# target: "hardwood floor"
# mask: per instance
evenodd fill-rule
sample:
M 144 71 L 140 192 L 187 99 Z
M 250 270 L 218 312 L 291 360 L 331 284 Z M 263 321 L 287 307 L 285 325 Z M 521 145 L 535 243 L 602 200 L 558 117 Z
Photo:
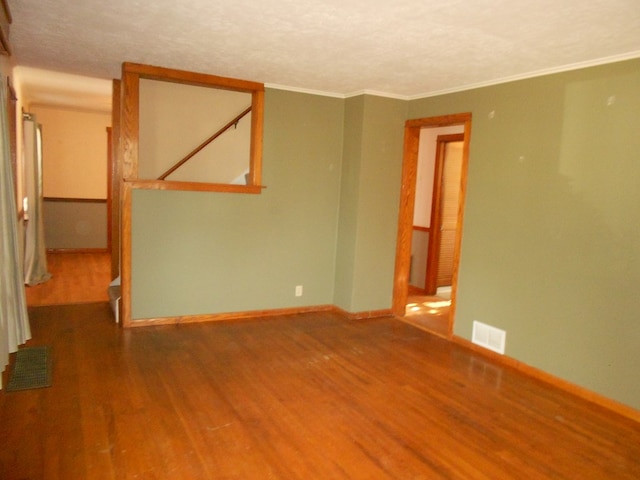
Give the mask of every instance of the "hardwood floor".
M 48 270 L 53 275 L 50 280 L 39 285 L 26 287 L 27 306 L 54 305 L 108 301 L 107 289 L 111 280 L 111 258 L 110 253 L 94 253 L 48 252 L 47 257 Z
M 483 357 L 405 323 L 389 318 L 350 321 L 332 312 L 242 321 L 152 327 L 124 330 L 114 324 L 107 303 L 29 308 L 34 338 L 30 343 L 51 345 L 53 356 L 53 387 L 42 389 L 0 394 L 0 479 L 287 479 L 487 479 L 640 479 L 640 428 L 638 424 L 493 363 Z
M 451 306 L 450 293 L 438 296 L 440 294 L 432 295 L 425 294 L 423 290 L 409 285 L 407 302 L 405 314 L 403 320 L 410 324 L 434 334 L 444 337 L 449 336 L 450 322 L 450 310 Z

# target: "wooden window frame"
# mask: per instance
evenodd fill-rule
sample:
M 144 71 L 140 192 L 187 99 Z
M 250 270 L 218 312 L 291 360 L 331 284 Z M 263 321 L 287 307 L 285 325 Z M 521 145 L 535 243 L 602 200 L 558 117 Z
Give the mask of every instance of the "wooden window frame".
M 136 188 L 165 190 L 205 191 L 256 194 L 262 192 L 262 158 L 264 103 L 264 84 L 260 83 L 205 74 L 125 62 L 122 69 L 121 143 L 122 167 L 122 179 L 126 182 L 131 182 L 131 187 Z M 140 79 L 146 79 L 249 93 L 252 97 L 251 124 L 251 138 L 248 181 L 247 185 L 196 182 L 138 179 L 139 138 L 139 93 Z
M 112 187 L 120 200 L 112 212 L 112 222 L 117 225 L 116 232 L 118 239 L 112 246 L 119 247 L 119 258 L 112 257 L 112 270 L 116 271 L 115 264 L 118 260 L 121 279 L 121 297 L 119 317 L 123 327 L 128 328 L 137 325 L 132 318 L 131 292 L 132 248 L 132 190 L 139 189 L 198 191 L 257 194 L 262 192 L 262 158 L 264 103 L 264 85 L 260 83 L 132 63 L 123 63 L 121 80 L 114 83 L 114 149 L 117 153 L 117 160 L 113 167 L 114 174 Z M 165 180 L 146 180 L 138 178 L 139 132 L 139 86 L 141 78 L 244 92 L 252 95 L 250 162 L 248 185 L 169 181 Z

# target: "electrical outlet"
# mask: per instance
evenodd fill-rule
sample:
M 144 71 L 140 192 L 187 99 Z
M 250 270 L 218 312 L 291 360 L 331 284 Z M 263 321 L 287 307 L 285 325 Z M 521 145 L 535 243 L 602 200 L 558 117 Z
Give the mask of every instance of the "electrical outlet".
M 301 297 L 303 294 L 303 286 L 301 285 L 297 285 L 295 288 L 295 296 L 297 297 Z

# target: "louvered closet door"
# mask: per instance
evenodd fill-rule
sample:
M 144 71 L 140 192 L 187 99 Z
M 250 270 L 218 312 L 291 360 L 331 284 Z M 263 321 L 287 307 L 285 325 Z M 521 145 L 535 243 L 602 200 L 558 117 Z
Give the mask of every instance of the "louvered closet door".
M 440 248 L 437 278 L 437 286 L 449 286 L 452 282 L 453 262 L 460 196 L 460 183 L 462 163 L 463 141 L 447 142 L 445 146 L 445 158 L 443 167 L 441 229 Z

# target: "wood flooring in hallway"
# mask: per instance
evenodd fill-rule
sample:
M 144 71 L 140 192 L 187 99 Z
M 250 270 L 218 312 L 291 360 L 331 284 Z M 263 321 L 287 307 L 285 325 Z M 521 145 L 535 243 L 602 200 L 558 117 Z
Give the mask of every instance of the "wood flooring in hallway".
M 51 279 L 39 285 L 26 287 L 27 306 L 35 306 L 86 303 L 108 301 L 107 289 L 111 280 L 111 253 L 104 253 L 47 252 L 47 259 L 48 271 L 53 275 Z

